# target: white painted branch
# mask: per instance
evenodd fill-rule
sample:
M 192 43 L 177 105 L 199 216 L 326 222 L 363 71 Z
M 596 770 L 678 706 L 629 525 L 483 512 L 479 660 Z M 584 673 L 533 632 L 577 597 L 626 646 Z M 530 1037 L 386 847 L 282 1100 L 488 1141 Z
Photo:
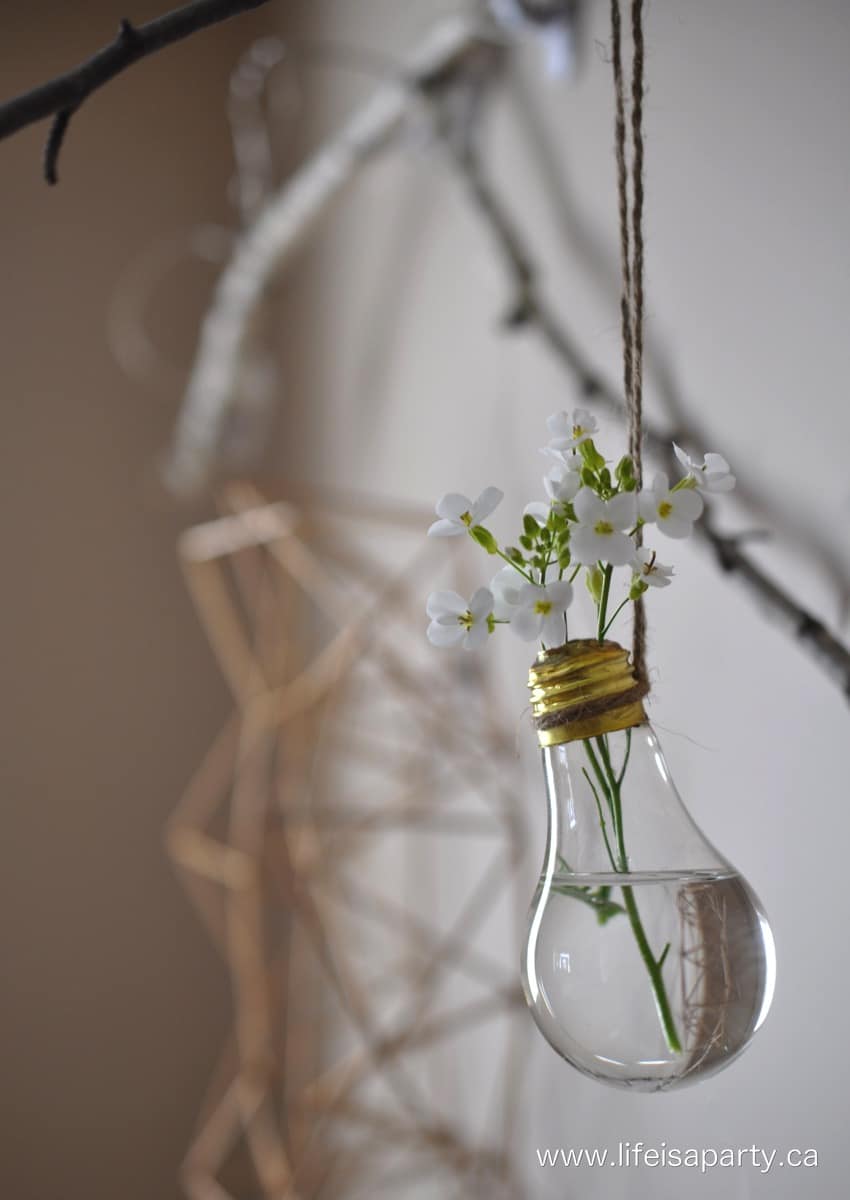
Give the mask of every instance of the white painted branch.
M 402 125 L 411 103 L 411 85 L 422 85 L 439 77 L 482 41 L 480 26 L 456 19 L 437 27 L 409 62 L 406 72 L 382 87 L 321 150 L 268 202 L 253 225 L 237 240 L 232 256 L 220 277 L 210 309 L 203 321 L 196 358 L 176 427 L 172 449 L 165 471 L 168 485 L 182 495 L 195 494 L 208 483 L 217 462 L 226 425 L 241 408 L 254 409 L 270 397 L 275 381 L 260 369 L 250 352 L 252 330 L 268 287 L 286 261 L 306 241 L 330 207 L 354 181 L 368 162 L 391 141 Z

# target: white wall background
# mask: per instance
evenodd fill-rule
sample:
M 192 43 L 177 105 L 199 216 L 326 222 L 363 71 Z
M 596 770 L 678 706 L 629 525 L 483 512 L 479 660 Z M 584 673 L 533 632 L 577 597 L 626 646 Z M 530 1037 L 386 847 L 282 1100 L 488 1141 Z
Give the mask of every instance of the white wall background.
M 850 6 L 833 2 L 654 0 L 647 12 L 647 263 L 650 337 L 662 345 L 689 412 L 698 413 L 742 480 L 767 499 L 769 512 L 755 519 L 731 501 L 718 505 L 721 523 L 731 529 L 770 526 L 777 537 L 753 553 L 838 629 L 841 597 L 812 552 L 818 540 L 850 575 L 850 407 L 846 391 L 850 277 L 848 112 L 850 108 Z M 680 1094 L 645 1098 L 603 1089 L 566 1068 L 538 1038 L 522 1155 L 534 1195 L 599 1197 L 833 1197 L 840 1192 L 847 1068 L 847 742 L 849 709 L 834 686 L 695 547 L 675 545 L 676 586 L 650 598 L 653 716 L 684 799 L 709 836 L 751 879 L 771 915 L 779 950 L 778 984 L 772 1015 L 744 1058 L 723 1075 Z M 314 358 L 301 373 L 284 461 L 291 473 L 417 501 L 499 483 L 508 495 L 493 527 L 511 537 L 510 513 L 539 491 L 541 430 L 547 413 L 580 400 L 531 332 L 505 336 L 497 326 L 509 294 L 490 245 L 440 154 L 412 140 L 403 154 L 377 164 L 323 231 L 308 292 L 316 333 Z M 620 378 L 611 70 L 599 47 L 607 43 L 607 3 L 590 3 L 577 80 L 546 82 L 533 46 L 524 53 L 523 73 L 557 154 L 557 175 L 587 233 L 581 240 L 565 238 L 508 97 L 496 100 L 488 131 L 489 165 L 531 238 L 550 294 L 599 368 Z M 535 1166 L 535 1146 L 615 1146 L 618 1140 L 701 1147 L 817 1148 L 818 1170 L 731 1171 L 543 1172 Z M 358 0 L 311 5 L 307 21 L 325 37 L 402 52 L 455 3 Z M 323 75 L 324 127 L 332 126 L 372 85 L 340 73 Z M 502 640 L 508 708 L 522 709 L 527 649 Z M 606 254 L 601 276 L 588 271 L 588 251 L 599 243 Z M 648 386 L 647 411 L 664 418 L 655 387 Z M 542 811 L 542 795 L 531 789 L 525 800 Z

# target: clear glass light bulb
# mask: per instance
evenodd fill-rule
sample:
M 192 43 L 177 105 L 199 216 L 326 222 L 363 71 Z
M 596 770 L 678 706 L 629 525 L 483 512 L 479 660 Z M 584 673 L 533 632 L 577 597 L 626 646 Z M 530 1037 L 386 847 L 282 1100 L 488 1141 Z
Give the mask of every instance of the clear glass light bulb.
M 578 642 L 541 654 L 530 676 L 548 800 L 549 826 L 543 871 L 530 911 L 521 971 L 527 1002 L 544 1037 L 572 1066 L 603 1082 L 650 1092 L 697 1081 L 724 1067 L 740 1054 L 765 1019 L 772 997 L 776 969 L 773 939 L 764 910 L 748 883 L 707 840 L 681 804 L 655 734 L 646 720 L 625 651 L 614 643 Z

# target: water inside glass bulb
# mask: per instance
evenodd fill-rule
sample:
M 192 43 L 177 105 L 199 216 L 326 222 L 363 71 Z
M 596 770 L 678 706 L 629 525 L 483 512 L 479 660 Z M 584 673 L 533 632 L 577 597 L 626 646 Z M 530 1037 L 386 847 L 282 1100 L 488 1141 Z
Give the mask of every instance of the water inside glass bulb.
M 646 723 L 541 748 L 549 811 L 549 828 L 543 870 L 531 908 L 521 971 L 527 1002 L 543 1036 L 563 1058 L 590 1077 L 614 1085 L 653 1092 L 701 1080 L 730 1063 L 741 1053 L 764 1020 L 771 1003 L 775 972 L 774 942 L 764 910 L 748 883 L 709 843 L 680 802 L 652 727 Z

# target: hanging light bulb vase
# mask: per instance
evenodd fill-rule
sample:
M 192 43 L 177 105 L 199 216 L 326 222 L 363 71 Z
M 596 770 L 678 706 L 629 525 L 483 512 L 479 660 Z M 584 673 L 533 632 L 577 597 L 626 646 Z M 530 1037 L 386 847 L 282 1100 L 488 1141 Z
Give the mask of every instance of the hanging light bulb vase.
M 506 564 L 467 600 L 453 591 L 433 591 L 427 599 L 427 637 L 434 646 L 478 650 L 502 626 L 542 648 L 530 671 L 529 685 L 548 798 L 549 828 L 543 869 L 530 914 L 521 970 L 527 1002 L 544 1037 L 568 1062 L 599 1081 L 652 1092 L 702 1079 L 736 1059 L 760 1026 L 771 1004 L 775 974 L 774 940 L 762 907 L 746 881 L 704 837 L 679 799 L 643 705 L 647 686 L 645 593 L 670 586 L 674 573 L 645 537 L 682 541 L 705 510 L 704 495 L 731 492 L 737 482 L 725 457 L 712 451 L 699 460 L 674 442 L 670 458 L 685 470 L 676 481 L 661 471 L 645 484 L 642 465 L 643 259 L 643 0 L 631 0 L 632 68 L 630 121 L 626 109 L 619 0 L 611 0 L 611 52 L 615 89 L 615 132 L 623 287 L 620 305 L 628 452 L 617 460 L 597 448 L 598 421 L 586 408 L 555 412 L 547 420 L 549 469 L 543 480 L 547 502 L 533 500 L 524 507 L 517 541 L 503 545 L 485 522 L 504 499 L 498 487 L 487 487 L 474 499 L 455 491 L 441 496 L 429 537 L 469 536 L 484 553 Z M 596 639 L 569 640 L 567 613 L 575 598 L 573 583 L 582 575 L 596 610 Z M 620 613 L 632 605 L 632 656 L 607 636 Z M 628 569 L 624 593 L 614 574 Z
M 707 841 L 681 803 L 642 703 L 647 688 L 634 676 L 627 652 L 613 641 L 577 640 L 540 652 L 529 673 L 529 686 L 548 799 L 549 828 L 542 874 L 531 908 L 521 971 L 527 1002 L 543 1037 L 573 1066 L 602 1082 L 651 1092 L 698 1080 L 724 1067 L 741 1053 L 765 1017 L 771 1001 L 775 966 L 772 934 L 761 904 L 743 877 Z

